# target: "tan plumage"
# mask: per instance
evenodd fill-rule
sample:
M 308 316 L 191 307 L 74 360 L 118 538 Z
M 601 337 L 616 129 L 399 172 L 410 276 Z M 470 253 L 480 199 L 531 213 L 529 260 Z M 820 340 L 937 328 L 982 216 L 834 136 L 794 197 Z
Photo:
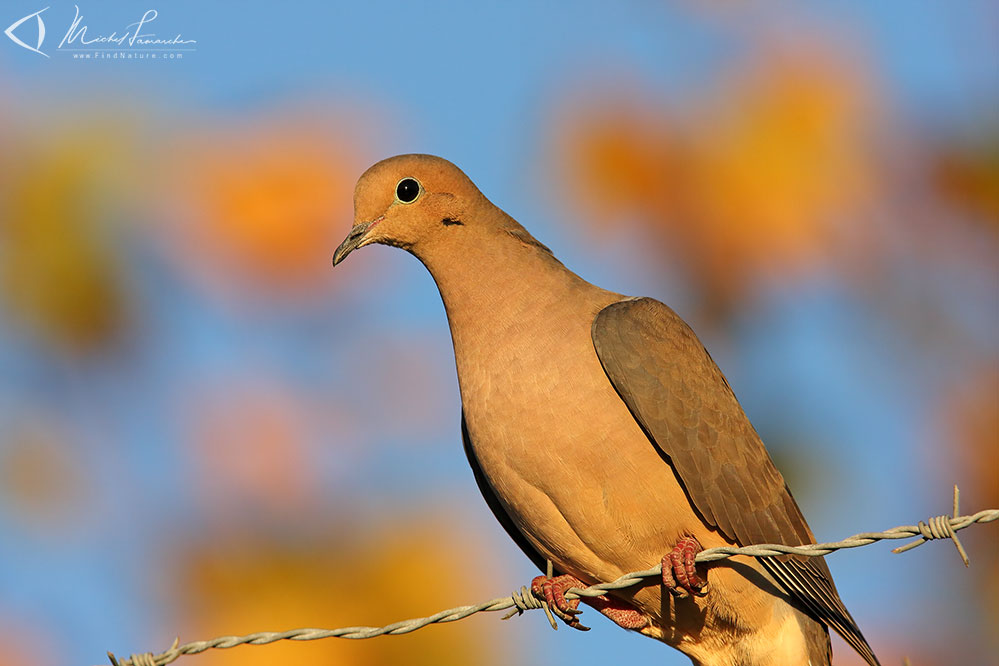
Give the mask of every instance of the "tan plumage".
M 443 298 L 453 339 L 463 410 L 462 431 L 465 450 L 482 493 L 507 532 L 540 568 L 549 558 L 558 571 L 592 584 L 653 565 L 683 537 L 694 536 L 704 548 L 730 544 L 813 542 L 813 536 L 789 491 L 724 378 L 690 328 L 669 308 L 651 299 L 633 299 L 595 287 L 568 270 L 514 220 L 490 203 L 463 173 L 444 159 L 408 154 L 377 163 L 360 178 L 355 194 L 355 226 L 334 257 L 335 264 L 357 247 L 376 242 L 403 247 L 420 259 L 432 274 Z M 838 595 L 822 558 L 733 558 L 709 567 L 707 595 L 675 599 L 655 585 L 615 595 L 643 620 L 640 632 L 679 648 L 697 664 L 829 664 L 831 653 L 825 624 L 835 628 L 872 665 L 876 659 Z

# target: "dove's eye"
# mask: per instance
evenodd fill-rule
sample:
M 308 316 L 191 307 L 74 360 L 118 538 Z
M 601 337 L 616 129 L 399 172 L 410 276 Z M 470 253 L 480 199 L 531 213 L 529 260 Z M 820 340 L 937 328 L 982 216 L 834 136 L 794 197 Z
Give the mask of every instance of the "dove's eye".
M 403 178 L 397 185 L 396 192 L 396 196 L 399 201 L 403 203 L 411 203 L 417 199 L 422 189 L 418 181 L 412 178 Z

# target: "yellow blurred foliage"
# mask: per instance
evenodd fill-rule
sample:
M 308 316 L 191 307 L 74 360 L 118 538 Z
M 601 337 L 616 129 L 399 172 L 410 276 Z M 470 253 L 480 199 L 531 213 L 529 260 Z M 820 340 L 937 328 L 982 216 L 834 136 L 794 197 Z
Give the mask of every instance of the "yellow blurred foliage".
M 165 231 L 177 262 L 213 288 L 254 293 L 262 288 L 308 292 L 322 283 L 316 277 L 329 270 L 332 251 L 350 226 L 352 189 L 357 175 L 349 128 L 332 135 L 331 130 L 339 124 L 335 119 L 305 118 L 288 115 L 237 126 L 215 127 L 207 131 L 185 131 L 168 158 L 161 197 L 166 210 Z
M 425 516 L 442 514 L 436 510 L 396 517 L 395 521 L 376 530 L 343 528 L 326 539 L 301 541 L 214 534 L 208 542 L 192 545 L 178 559 L 177 579 L 168 581 L 186 638 L 302 627 L 376 626 L 433 613 L 445 608 L 478 601 L 496 590 L 494 582 L 482 574 L 493 569 L 474 545 L 460 540 L 453 527 Z M 301 643 L 281 642 L 266 646 L 250 646 L 204 653 L 197 658 L 207 666 L 250 666 L 288 663 L 335 664 L 340 666 L 480 664 L 484 666 L 509 661 L 510 655 L 500 658 L 496 638 L 504 629 L 497 615 L 481 620 L 469 619 L 458 624 L 425 628 L 412 634 L 355 641 L 332 639 Z
M 670 257 L 683 261 L 718 303 L 732 302 L 757 275 L 788 278 L 814 266 L 838 239 L 837 225 L 849 225 L 867 202 L 874 178 L 863 135 L 870 98 L 859 74 L 814 50 L 773 50 L 751 63 L 714 94 L 692 101 L 687 117 L 652 103 L 641 103 L 641 95 L 623 91 L 594 110 L 578 111 L 578 104 L 570 111 L 557 147 L 567 198 L 577 204 L 589 224 L 606 231 L 609 221 L 634 216 L 651 230 Z
M 758 268 L 770 263 L 787 268 L 801 262 L 810 263 L 828 241 L 827 223 L 855 212 L 871 177 L 861 142 L 860 90 L 850 75 L 821 61 L 790 59 L 767 64 L 740 81 L 735 90 L 727 92 L 701 116 L 692 151 L 687 197 L 696 221 L 704 224 L 703 233 L 718 241 L 726 258 Z
M 3 170 L 4 185 L 0 189 L 0 298 L 14 321 L 55 348 L 74 354 L 94 351 L 114 341 L 126 322 L 126 294 L 122 282 L 114 227 L 107 214 L 114 209 L 115 187 L 108 187 L 107 175 L 122 155 L 122 132 L 111 132 L 105 123 L 78 123 L 70 129 L 58 130 L 24 143 L 14 142 L 11 148 L 17 156 L 17 164 L 5 163 Z

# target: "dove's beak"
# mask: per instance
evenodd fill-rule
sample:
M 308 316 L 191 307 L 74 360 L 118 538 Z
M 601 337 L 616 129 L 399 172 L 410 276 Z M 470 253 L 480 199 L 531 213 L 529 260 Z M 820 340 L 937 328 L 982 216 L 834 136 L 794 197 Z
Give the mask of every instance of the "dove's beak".
M 369 243 L 371 240 L 367 238 L 367 233 L 379 220 L 363 222 L 354 225 L 345 239 L 335 251 L 332 262 L 334 267 L 342 262 L 352 251 Z

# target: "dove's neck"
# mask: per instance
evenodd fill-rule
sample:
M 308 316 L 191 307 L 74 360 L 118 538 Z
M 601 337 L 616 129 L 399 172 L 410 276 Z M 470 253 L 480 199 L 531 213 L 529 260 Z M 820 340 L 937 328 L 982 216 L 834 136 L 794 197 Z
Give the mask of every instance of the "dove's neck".
M 546 248 L 519 228 L 495 230 L 486 237 L 470 236 L 418 256 L 434 277 L 445 307 L 459 366 L 463 357 L 477 357 L 492 346 L 509 344 L 514 340 L 542 340 L 560 335 L 560 326 L 569 319 L 586 318 L 586 327 L 601 307 L 622 297 L 590 284 L 564 267 Z

